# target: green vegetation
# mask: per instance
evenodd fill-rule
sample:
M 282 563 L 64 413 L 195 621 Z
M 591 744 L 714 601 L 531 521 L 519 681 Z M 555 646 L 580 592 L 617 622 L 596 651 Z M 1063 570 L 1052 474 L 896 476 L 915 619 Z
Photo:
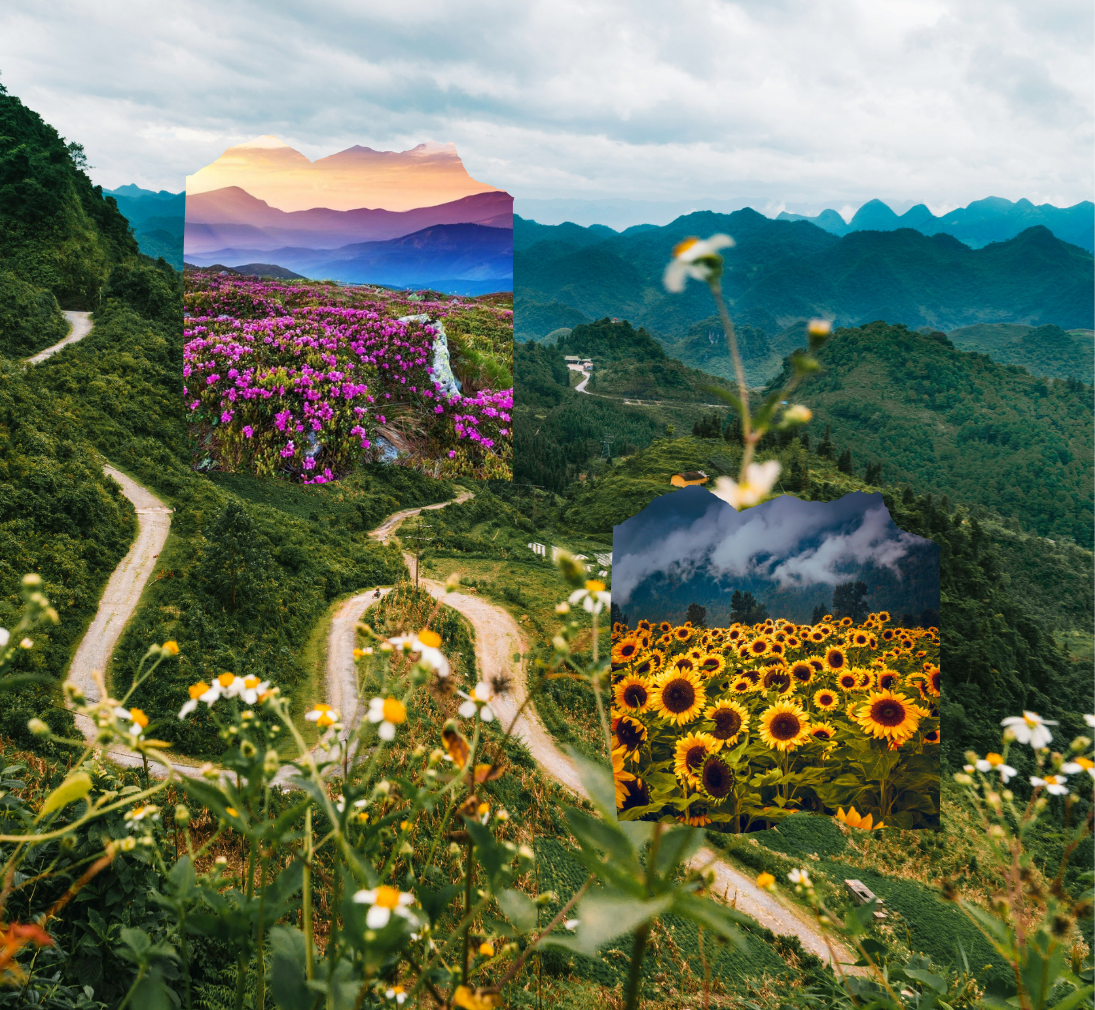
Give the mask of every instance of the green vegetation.
M 1006 323 L 985 323 L 953 330 L 947 335 L 959 350 L 985 353 L 996 362 L 1022 366 L 1033 375 L 1052 378 L 1072 378 L 1091 385 L 1095 377 L 1092 332 L 1088 330 L 1075 330 L 1068 332 L 1055 325 L 1032 326 Z
M 21 279 L 9 271 L 0 269 L 0 356 L 12 358 L 24 358 L 60 341 L 68 334 L 69 326 L 52 292 Z
M 664 344 L 668 355 L 695 369 L 729 380 L 736 379 L 721 322 L 716 315 L 693 324 L 681 339 Z M 779 370 L 781 357 L 775 352 L 765 329 L 745 324 L 735 325 L 735 334 L 747 382 L 751 386 L 762 386 Z M 799 346 L 805 346 L 804 325 L 798 335 L 802 340 L 783 353 Z
M 829 424 L 834 438 L 850 447 L 852 465 L 858 469 L 878 460 L 887 483 L 908 482 L 921 491 L 944 495 L 969 506 L 982 505 L 1020 522 L 1025 528 L 1054 539 L 1072 538 L 1081 545 L 1092 542 L 1092 418 L 1089 389 L 1074 381 L 1037 379 L 1017 366 L 999 365 L 984 355 L 957 352 L 943 335 L 924 335 L 899 326 L 874 323 L 863 328 L 838 330 L 820 354 L 822 370 L 803 381 L 799 396 L 815 412 L 812 433 Z
M 104 198 L 101 187 L 93 186 L 85 170 L 86 162 L 81 145 L 66 142 L 55 130 L 0 86 L 0 228 L 0 268 L 37 288 L 51 290 L 62 308 L 89 310 L 99 305 L 100 293 L 113 265 L 138 253 L 128 224 L 111 197 Z

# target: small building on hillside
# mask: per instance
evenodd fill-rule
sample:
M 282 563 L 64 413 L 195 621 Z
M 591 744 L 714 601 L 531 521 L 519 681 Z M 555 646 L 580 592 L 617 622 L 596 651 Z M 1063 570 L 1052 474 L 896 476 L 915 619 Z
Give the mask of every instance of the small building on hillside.
M 591 371 L 593 367 L 593 363 L 591 359 L 585 359 L 580 362 L 580 366 L 583 371 Z
M 581 361 L 581 357 L 577 355 L 565 355 L 564 360 L 567 365 L 578 365 Z
M 674 487 L 684 487 L 704 484 L 708 480 L 708 476 L 705 472 L 697 470 L 698 471 L 686 471 L 678 473 L 672 475 L 670 482 Z

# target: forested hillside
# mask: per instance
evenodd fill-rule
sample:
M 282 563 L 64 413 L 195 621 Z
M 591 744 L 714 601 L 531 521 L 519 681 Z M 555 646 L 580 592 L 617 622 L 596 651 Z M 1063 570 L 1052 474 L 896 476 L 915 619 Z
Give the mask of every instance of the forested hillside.
M 93 185 L 85 170 L 86 162 L 80 144 L 67 142 L 55 130 L 0 86 L 0 245 L 0 269 L 30 284 L 54 293 L 62 309 L 95 309 L 112 266 L 139 250 L 126 220 L 119 212 L 113 199 L 103 197 L 102 188 Z M 5 286 L 0 286 L 0 297 L 4 297 Z
M 1091 385 L 1095 376 L 1095 336 L 1089 328 L 1066 331 L 1052 324 L 1037 327 L 1011 323 L 979 324 L 950 331 L 947 335 L 959 350 L 982 352 L 997 362 L 1022 366 L 1033 375 L 1054 378 L 1074 378 Z
M 798 395 L 816 414 L 810 429 L 816 439 L 827 424 L 836 442 L 849 446 L 856 470 L 878 461 L 887 482 L 909 482 L 920 491 L 947 495 L 966 504 L 983 504 L 1017 520 L 1026 528 L 1051 538 L 1068 537 L 1089 546 L 1092 535 L 1092 428 L 1091 389 L 1075 380 L 1040 380 L 1019 367 L 997 364 L 983 354 L 958 352 L 943 334 L 928 335 L 879 322 L 862 328 L 838 330 L 819 356 L 823 370 L 805 379 Z
M 704 211 L 687 215 L 666 226 L 613 235 L 569 225 L 547 228 L 515 219 L 515 316 L 518 339 L 540 338 L 556 328 L 606 316 L 624 317 L 670 342 L 687 336 L 691 327 L 711 315 L 710 299 L 702 286 L 693 286 L 680 295 L 668 295 L 661 286 L 661 274 L 673 245 L 691 235 L 730 234 L 737 245 L 727 251 L 723 284 L 736 319 L 753 325 L 752 312 L 772 321 L 761 325 L 769 337 L 798 319 L 821 315 L 843 325 L 861 325 L 877 319 L 946 330 L 983 322 L 1015 322 L 1071 328 L 1092 326 L 1093 254 L 1059 240 L 1044 226 L 1030 227 L 1014 238 L 974 250 L 946 234 L 927 236 L 908 228 L 895 231 L 858 231 L 839 238 L 805 221 L 772 221 L 748 209 L 727 215 Z M 523 248 L 517 236 L 536 240 Z

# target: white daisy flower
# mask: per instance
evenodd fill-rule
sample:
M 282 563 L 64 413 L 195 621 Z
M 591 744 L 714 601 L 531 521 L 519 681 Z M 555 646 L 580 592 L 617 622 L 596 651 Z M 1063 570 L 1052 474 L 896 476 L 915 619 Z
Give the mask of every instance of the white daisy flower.
M 419 655 L 419 662 L 434 670 L 441 678 L 448 677 L 450 671 L 448 661 L 439 648 L 442 640 L 440 635 L 428 629 L 424 629 L 415 635 L 402 635 L 387 640 L 388 645 L 405 652 Z
M 396 726 L 406 721 L 407 711 L 402 701 L 391 697 L 384 699 L 375 696 L 370 702 L 367 718 L 370 723 L 380 723 L 378 734 L 381 739 L 387 741 L 394 740 L 396 733 Z
M 569 596 L 568 601 L 570 605 L 582 604 L 583 609 L 594 615 L 598 615 L 604 607 L 611 604 L 611 596 L 604 583 L 598 580 L 587 580 L 584 588 L 576 590 Z
M 473 718 L 477 712 L 485 723 L 494 720 L 494 713 L 489 704 L 492 694 L 491 688 L 484 682 L 480 681 L 476 685 L 470 695 L 462 691 L 456 692 L 467 700 L 458 709 L 459 714 L 465 718 Z
M 1062 775 L 1049 775 L 1044 778 L 1035 776 L 1031 776 L 1030 781 L 1032 785 L 1037 786 L 1045 787 L 1048 792 L 1053 795 L 1062 795 L 1067 794 L 1068 790 L 1066 777 Z
M 807 869 L 794 869 L 788 873 L 788 878 L 792 883 L 801 884 L 807 887 L 811 886 L 811 881 Z
M 409 908 L 415 901 L 414 895 L 387 885 L 381 885 L 374 889 L 357 891 L 353 897 L 354 903 L 370 905 L 369 911 L 366 916 L 366 926 L 371 929 L 382 929 L 388 924 L 393 913 L 409 921 L 414 921 L 414 917 Z
M 1095 727 L 1095 715 L 1091 714 L 1085 714 L 1083 717 L 1086 724 L 1090 727 Z M 4 643 L 0 643 L 1 646 Z
M 312 710 L 308 711 L 305 715 L 306 720 L 317 722 L 318 726 L 322 728 L 328 727 L 339 721 L 340 717 L 338 711 L 328 704 L 322 703 L 317 703 Z
M 269 689 L 270 681 L 260 681 L 258 677 L 252 675 L 243 679 L 239 695 L 244 702 L 250 706 L 255 705 L 263 694 Z
M 1072 761 L 1065 764 L 1060 769 L 1062 773 L 1067 775 L 1080 773 L 1086 771 L 1093 778 L 1095 778 L 1095 762 L 1088 758 L 1080 756 L 1076 758 Z
M 687 238 L 673 249 L 673 258 L 666 267 L 663 276 L 663 283 L 666 289 L 674 294 L 684 291 L 688 278 L 709 282 L 721 273 L 723 258 L 718 250 L 736 245 L 734 240 L 725 234 L 716 234 L 705 240 L 694 237 Z
M 395 986 L 386 990 L 385 995 L 386 999 L 396 1001 L 398 1005 L 402 1005 L 405 1001 L 407 997 L 407 993 L 402 986 Z
M 775 460 L 770 460 L 763 463 L 752 463 L 747 467 L 745 480 L 739 484 L 731 478 L 724 476 L 717 478 L 713 494 L 727 502 L 736 510 L 754 505 L 770 492 L 777 480 L 781 471 L 781 464 Z
M 1058 725 L 1056 721 L 1044 720 L 1036 713 L 1025 710 L 1022 717 L 1008 717 L 1001 721 L 1001 725 L 1010 728 L 1016 740 L 1021 743 L 1030 745 L 1036 750 L 1047 746 L 1052 740 L 1052 733 L 1047 727 L 1051 725 Z
M 1000 754 L 994 753 L 988 753 L 985 758 L 977 761 L 976 766 L 977 770 L 983 773 L 995 770 L 1001 775 L 1002 782 L 1006 785 L 1012 777 L 1017 774 L 1017 769 L 1003 763 L 1003 758 Z
M 0 648 L 6 647 L 10 639 L 10 632 L 6 628 L 0 627 Z

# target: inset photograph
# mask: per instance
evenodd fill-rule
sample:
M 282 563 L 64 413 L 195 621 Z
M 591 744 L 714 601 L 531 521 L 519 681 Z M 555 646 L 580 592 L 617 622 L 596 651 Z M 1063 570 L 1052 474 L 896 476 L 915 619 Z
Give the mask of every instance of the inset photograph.
M 272 136 L 226 150 L 218 160 L 188 178 L 186 196 L 184 393 L 195 469 L 276 476 L 304 483 L 326 483 L 347 475 L 360 462 L 400 463 L 437 477 L 511 478 L 512 447 L 512 197 L 469 177 L 453 145 L 423 144 L 406 152 L 380 152 L 358 146 L 314 162 Z
M 699 486 L 662 496 L 613 531 L 612 728 L 620 819 L 674 820 L 738 833 L 768 828 L 799 811 L 832 815 L 857 828 L 939 826 L 939 550 L 933 542 L 902 531 L 893 523 L 880 494 L 852 493 L 832 502 L 811 502 L 784 495 L 741 513 Z

